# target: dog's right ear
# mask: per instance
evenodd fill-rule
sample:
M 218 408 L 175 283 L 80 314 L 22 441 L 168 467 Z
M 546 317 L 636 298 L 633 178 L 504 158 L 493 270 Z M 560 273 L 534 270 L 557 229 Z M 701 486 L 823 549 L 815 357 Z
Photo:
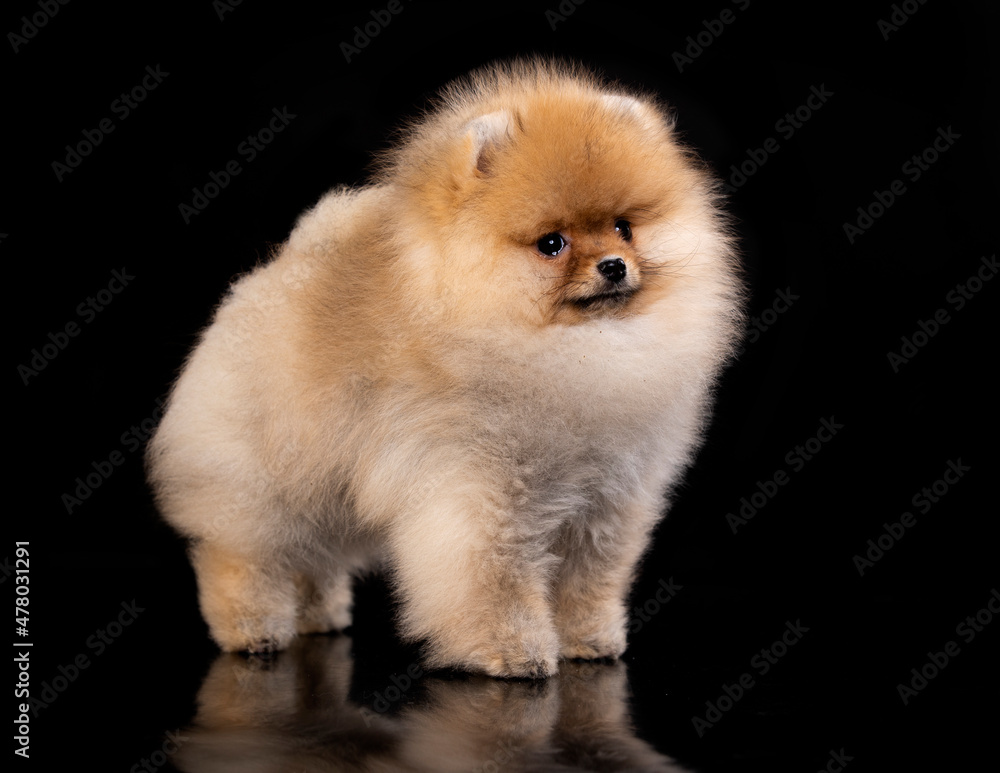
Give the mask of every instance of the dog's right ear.
M 478 176 L 488 176 L 491 168 L 491 162 L 501 148 L 511 140 L 516 124 L 513 114 L 506 110 L 500 110 L 475 118 L 466 125 L 465 141 L 467 145 L 471 172 Z
M 669 131 L 673 129 L 673 119 L 669 116 L 665 116 L 650 106 L 631 96 L 623 94 L 607 94 L 603 96 L 604 106 L 620 115 L 625 115 L 630 117 L 650 132 L 656 132 L 665 128 Z

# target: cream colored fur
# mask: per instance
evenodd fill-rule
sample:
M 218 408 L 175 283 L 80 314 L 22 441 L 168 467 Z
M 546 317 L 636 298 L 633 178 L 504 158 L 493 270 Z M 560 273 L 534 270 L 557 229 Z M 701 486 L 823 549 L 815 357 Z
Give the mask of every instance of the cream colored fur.
M 388 571 L 400 603 L 399 624 L 403 637 L 424 642 L 427 663 L 507 676 L 544 676 L 556 672 L 560 658 L 618 657 L 625 649 L 626 596 L 670 490 L 692 459 L 708 415 L 712 388 L 738 337 L 741 293 L 730 245 L 711 182 L 693 157 L 676 143 L 671 123 L 651 100 L 601 85 L 580 70 L 529 61 L 482 71 L 446 90 L 437 108 L 410 128 L 367 188 L 331 191 L 304 215 L 271 261 L 235 282 L 186 364 L 147 455 L 149 472 L 163 516 L 191 541 L 201 606 L 212 636 L 225 651 L 284 649 L 296 634 L 340 629 L 350 624 L 351 577 L 375 567 Z M 594 267 L 610 255 L 626 263 L 630 295 L 592 302 L 608 284 Z M 559 257 L 542 256 L 534 242 L 549 232 L 564 233 L 568 246 Z M 616 227 L 625 219 L 632 225 L 630 241 Z

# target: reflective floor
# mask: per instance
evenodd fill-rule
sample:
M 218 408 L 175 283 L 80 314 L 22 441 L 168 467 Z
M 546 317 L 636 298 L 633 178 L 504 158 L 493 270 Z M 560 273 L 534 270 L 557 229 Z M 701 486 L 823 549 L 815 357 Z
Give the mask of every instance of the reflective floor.
M 925 668 L 928 652 L 939 657 L 955 601 L 933 593 L 910 597 L 848 598 L 813 587 L 746 590 L 673 578 L 674 596 L 666 595 L 667 581 L 638 583 L 629 651 L 620 662 L 562 662 L 557 676 L 544 681 L 506 680 L 449 672 L 424 672 L 417 651 L 397 642 L 389 618 L 390 599 L 383 582 L 367 581 L 359 587 L 356 622 L 347 634 L 301 637 L 292 648 L 267 659 L 219 653 L 206 638 L 185 568 L 178 566 L 127 586 L 144 594 L 134 622 L 98 652 L 99 639 L 68 637 L 57 667 L 38 666 L 35 694 L 49 700 L 32 721 L 35 770 L 51 770 L 97 758 L 110 770 L 143 771 L 332 773 L 342 771 L 811 771 L 977 770 L 995 742 L 997 666 L 995 634 L 986 626 L 936 673 Z M 75 650 L 87 652 L 88 667 L 73 674 Z M 1000 609 L 1000 595 L 985 594 L 981 607 Z M 68 589 L 66 598 L 82 602 L 87 590 Z
M 187 771 L 255 769 L 299 771 L 382 770 L 444 771 L 541 770 L 616 770 L 677 771 L 685 769 L 637 736 L 630 722 L 625 664 L 566 663 L 557 677 L 541 682 L 496 680 L 487 677 L 430 675 L 414 679 L 406 673 L 420 674 L 419 666 L 389 675 L 382 687 L 360 696 L 351 696 L 354 661 L 349 637 L 307 637 L 271 662 L 225 654 L 215 660 L 199 691 L 197 716 L 179 740 L 173 764 Z

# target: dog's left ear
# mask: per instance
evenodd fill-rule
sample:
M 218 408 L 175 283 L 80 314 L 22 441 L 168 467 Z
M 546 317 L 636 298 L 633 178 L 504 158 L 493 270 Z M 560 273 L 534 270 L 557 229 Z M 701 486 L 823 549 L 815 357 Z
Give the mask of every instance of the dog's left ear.
M 479 176 L 488 176 L 490 172 L 491 162 L 502 147 L 511 140 L 515 125 L 515 119 L 508 110 L 500 110 L 473 119 L 466 126 L 466 141 L 468 145 L 468 157 L 472 162 L 471 166 L 473 173 Z

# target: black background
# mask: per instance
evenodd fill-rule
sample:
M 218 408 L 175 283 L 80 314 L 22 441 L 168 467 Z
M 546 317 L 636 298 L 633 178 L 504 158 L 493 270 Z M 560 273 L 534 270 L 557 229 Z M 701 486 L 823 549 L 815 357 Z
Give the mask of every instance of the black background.
M 127 770 L 193 717 L 196 691 L 216 652 L 196 610 L 193 580 L 180 541 L 156 518 L 130 431 L 150 419 L 215 303 L 235 275 L 253 267 L 286 237 L 296 216 L 333 185 L 362 183 L 371 153 L 444 82 L 492 59 L 535 53 L 569 56 L 664 97 L 676 109 L 680 129 L 724 179 L 773 137 L 779 145 L 731 196 L 757 317 L 788 287 L 798 299 L 751 343 L 725 377 L 709 439 L 658 535 L 635 590 L 635 605 L 652 598 L 662 578 L 684 587 L 632 637 L 627 658 L 636 733 L 661 752 L 702 770 L 817 770 L 841 747 L 854 757 L 847 770 L 965 768 L 981 755 L 996 756 L 998 621 L 964 643 L 955 627 L 986 605 L 998 584 L 992 444 L 996 397 L 995 278 L 959 310 L 946 298 L 996 252 L 995 10 L 987 3 L 907 3 L 914 12 L 897 30 L 879 30 L 898 6 L 878 2 L 850 12 L 837 5 L 679 3 L 654 6 L 587 1 L 561 20 L 545 14 L 559 3 L 403 4 L 399 14 L 348 61 L 341 48 L 385 3 L 309 5 L 245 2 L 221 16 L 214 4 L 66 4 L 15 51 L 9 34 L 4 48 L 6 191 L 0 241 L 15 339 L 7 377 L 17 402 L 4 555 L 12 565 L 15 540 L 30 541 L 31 678 L 38 691 L 83 652 L 91 665 L 31 721 L 31 769 L 52 770 L 96 762 L 105 770 Z M 385 587 L 372 580 L 361 585 L 354 636 L 358 670 L 351 694 L 361 703 L 410 657 L 392 638 Z M 690 720 L 796 619 L 810 631 L 703 739 Z M 962 651 L 905 706 L 896 688 L 951 639 Z M 861 577 L 853 557 L 909 510 L 917 523 Z M 725 518 L 780 469 L 791 478 L 736 535 Z M 243 170 L 187 225 L 178 210 L 233 158 Z M 843 228 L 898 178 L 907 190 L 851 244 Z M 115 127 L 61 182 L 52 167 L 106 117 Z M 275 107 L 296 116 L 252 162 L 238 152 L 239 143 L 266 126 Z M 950 317 L 910 360 L 894 370 L 887 356 L 943 308 Z M 969 469 L 925 515 L 910 500 L 958 459 Z M 99 656 L 87 641 L 132 600 L 145 611 Z M 64 496 L 116 450 L 125 459 L 85 500 L 68 508 Z M 798 472 L 785 456 L 814 436 L 824 417 L 844 426 Z M 168 74 L 124 120 L 111 103 L 141 83 L 148 65 Z M 933 143 L 940 129 L 959 136 L 915 182 L 902 166 Z M 833 94 L 787 139 L 775 124 L 805 103 L 813 86 Z M 80 332 L 34 376 L 21 369 L 70 321 Z M 89 322 L 76 308 L 108 287 L 114 269 L 135 277 Z M 674 58 L 728 7 L 734 19 L 682 68 Z M 2 32 L 18 34 L 40 5 L 20 1 L 4 10 Z M 14 580 L 4 574 L 10 611 Z

